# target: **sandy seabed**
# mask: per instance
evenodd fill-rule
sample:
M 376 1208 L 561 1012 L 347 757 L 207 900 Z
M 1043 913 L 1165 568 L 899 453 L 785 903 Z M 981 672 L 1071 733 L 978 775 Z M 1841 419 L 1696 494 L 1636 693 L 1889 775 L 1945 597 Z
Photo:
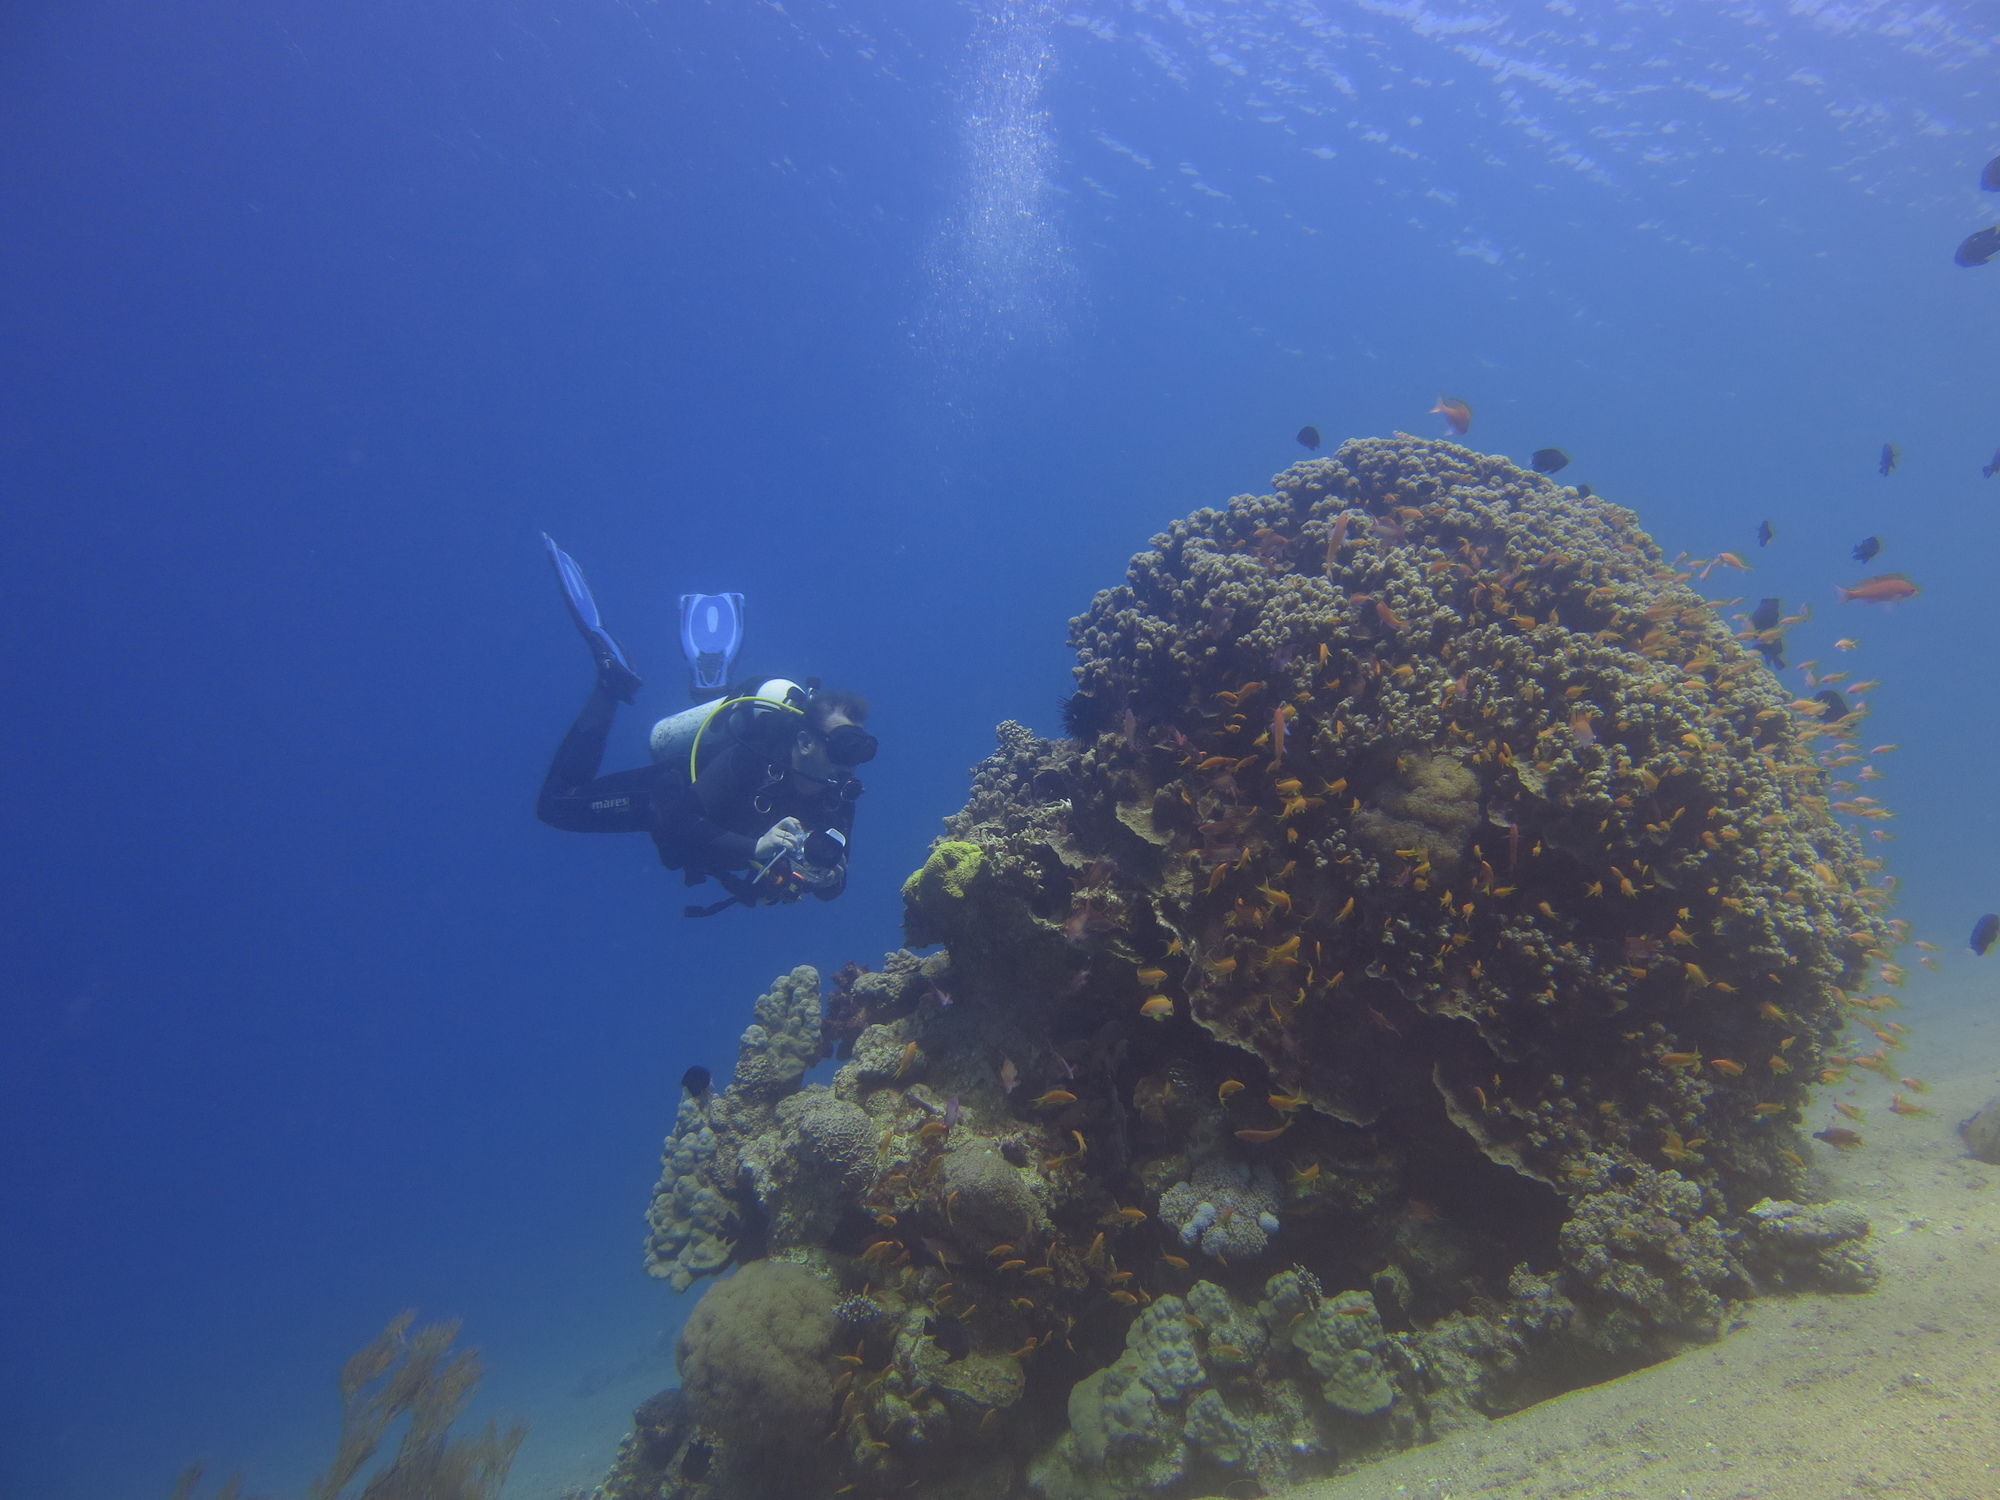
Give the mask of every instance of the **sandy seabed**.
M 1723 1339 L 1621 1379 L 1571 1393 L 1475 1429 L 1286 1493 L 1282 1500 L 1864 1500 L 2000 1500 L 2000 1168 L 1965 1158 L 1955 1125 L 2000 1093 L 2000 1000 L 1992 985 L 1948 986 L 1932 980 L 1925 1003 L 1901 1013 L 1915 1029 L 1901 1063 L 1931 1083 L 1924 1116 L 1899 1117 L 1887 1111 L 1888 1088 L 1875 1078 L 1820 1091 L 1820 1124 L 1837 1122 L 1829 1100 L 1848 1097 L 1866 1108 L 1863 1149 L 1845 1154 L 1813 1144 L 1822 1196 L 1855 1202 L 1872 1217 L 1871 1247 L 1884 1273 L 1878 1290 L 1865 1295 L 1772 1297 L 1746 1304 Z M 672 1379 L 671 1362 L 662 1357 L 539 1419 L 505 1491 L 511 1500 L 546 1500 L 583 1491 L 609 1466 L 632 1405 Z

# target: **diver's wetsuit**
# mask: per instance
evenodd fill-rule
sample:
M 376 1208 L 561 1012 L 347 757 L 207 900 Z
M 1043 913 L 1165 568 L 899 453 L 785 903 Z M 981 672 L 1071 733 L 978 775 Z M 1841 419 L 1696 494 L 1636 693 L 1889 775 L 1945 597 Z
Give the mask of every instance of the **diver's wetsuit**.
M 689 886 L 712 876 L 729 883 L 753 865 L 756 840 L 782 817 L 796 817 L 809 832 L 832 828 L 850 834 L 855 803 L 839 786 L 829 785 L 802 796 L 795 791 L 787 754 L 794 725 L 779 722 L 784 737 L 774 745 L 734 739 L 713 756 L 690 787 L 684 766 L 646 765 L 600 777 L 598 773 L 618 701 L 595 688 L 556 752 L 538 799 L 537 818 L 564 831 L 599 833 L 650 833 L 664 865 L 682 870 Z M 838 878 L 813 889 L 819 899 L 832 900 L 845 886 L 844 860 Z

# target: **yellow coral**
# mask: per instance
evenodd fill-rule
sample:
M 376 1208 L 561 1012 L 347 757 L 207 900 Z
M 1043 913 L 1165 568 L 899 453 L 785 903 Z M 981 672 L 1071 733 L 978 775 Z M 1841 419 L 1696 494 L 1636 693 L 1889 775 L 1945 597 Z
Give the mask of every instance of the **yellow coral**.
M 965 900 L 967 886 L 977 875 L 983 863 L 984 853 L 978 845 L 967 841 L 945 840 L 935 847 L 923 866 L 909 876 L 902 889 L 906 904 L 941 895 L 953 901 Z

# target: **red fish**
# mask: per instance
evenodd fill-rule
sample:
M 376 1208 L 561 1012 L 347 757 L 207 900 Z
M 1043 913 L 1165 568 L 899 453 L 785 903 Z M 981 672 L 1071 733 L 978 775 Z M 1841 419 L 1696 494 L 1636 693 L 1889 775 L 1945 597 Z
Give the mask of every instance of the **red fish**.
M 1871 576 L 1852 587 L 1836 587 L 1842 602 L 1891 602 L 1912 597 L 1919 593 L 1919 588 L 1900 572 Z
M 1469 428 L 1472 417 L 1470 408 L 1464 401 L 1440 395 L 1437 404 L 1429 410 L 1433 414 L 1441 414 L 1445 419 L 1446 425 L 1451 435 L 1463 435 Z

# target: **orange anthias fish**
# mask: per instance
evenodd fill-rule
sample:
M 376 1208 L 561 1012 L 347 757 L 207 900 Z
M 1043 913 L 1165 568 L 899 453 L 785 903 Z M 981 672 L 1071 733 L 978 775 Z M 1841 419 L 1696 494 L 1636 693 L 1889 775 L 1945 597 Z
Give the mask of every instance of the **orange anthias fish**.
M 1453 435 L 1463 435 L 1469 428 L 1472 417 L 1470 407 L 1464 401 L 1439 395 L 1437 404 L 1429 410 L 1433 414 L 1440 414 L 1444 417 L 1449 432 Z
M 1871 576 L 1851 587 L 1837 587 L 1836 591 L 1843 602 L 1891 602 L 1913 597 L 1921 591 L 1901 572 Z

